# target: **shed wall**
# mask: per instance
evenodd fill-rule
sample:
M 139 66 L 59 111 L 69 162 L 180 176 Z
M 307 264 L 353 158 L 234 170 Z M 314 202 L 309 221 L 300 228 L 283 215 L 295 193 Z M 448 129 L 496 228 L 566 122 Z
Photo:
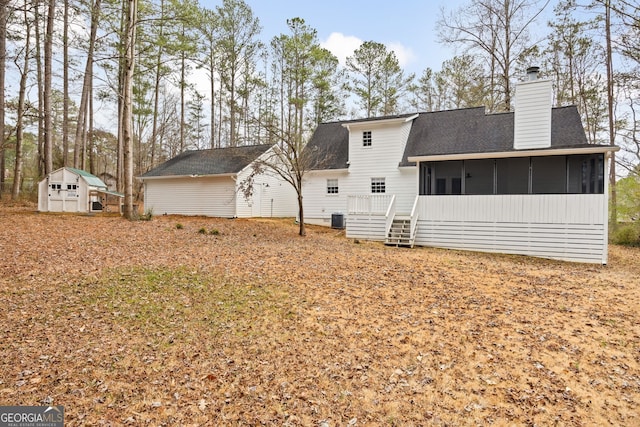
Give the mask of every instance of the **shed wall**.
M 265 169 L 262 173 L 254 177 L 253 192 L 252 196 L 248 200 L 240 190 L 238 190 L 237 201 L 237 217 L 296 217 L 298 212 L 297 197 L 295 190 L 289 183 L 285 181 L 272 170 Z M 251 173 L 253 167 L 249 166 L 239 173 L 237 179 L 238 189 L 242 183 Z M 271 163 L 276 160 L 269 151 L 262 156 L 262 159 Z
M 151 209 L 155 215 L 167 214 L 196 215 L 231 218 L 236 216 L 236 202 L 235 181 L 230 177 L 181 177 L 179 178 L 151 179 L 145 181 L 145 210 Z
M 45 212 L 89 212 L 89 187 L 85 180 L 77 174 L 65 168 L 61 168 L 51 173 L 39 183 L 38 210 Z M 49 186 L 53 184 L 59 184 L 61 189 L 53 189 Z M 76 189 L 72 190 L 68 189 L 67 185 L 76 185 Z

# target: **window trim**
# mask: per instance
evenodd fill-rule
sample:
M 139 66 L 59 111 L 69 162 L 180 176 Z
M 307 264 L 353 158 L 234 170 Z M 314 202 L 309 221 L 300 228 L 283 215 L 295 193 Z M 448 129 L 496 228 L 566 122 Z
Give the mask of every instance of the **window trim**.
M 386 178 L 384 177 L 372 177 L 370 182 L 371 188 L 371 193 L 374 194 L 386 194 Z
M 330 196 L 334 196 L 339 194 L 339 180 L 336 178 L 327 178 L 326 183 L 326 194 Z M 336 184 L 334 185 L 330 185 L 334 183 Z
M 372 132 L 371 130 L 367 130 L 362 132 L 362 146 L 365 147 L 371 147 L 372 145 Z

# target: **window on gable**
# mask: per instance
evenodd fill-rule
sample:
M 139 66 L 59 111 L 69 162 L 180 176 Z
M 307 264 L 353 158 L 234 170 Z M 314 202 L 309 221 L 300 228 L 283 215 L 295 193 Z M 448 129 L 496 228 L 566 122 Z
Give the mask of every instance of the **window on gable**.
M 371 192 L 374 193 L 385 193 L 386 191 L 386 182 L 385 178 L 372 178 L 371 181 Z
M 339 192 L 338 179 L 327 179 L 327 194 L 338 194 Z
M 372 144 L 372 132 L 370 131 L 363 131 L 363 137 L 362 135 L 363 142 L 363 146 L 366 147 L 370 147 Z

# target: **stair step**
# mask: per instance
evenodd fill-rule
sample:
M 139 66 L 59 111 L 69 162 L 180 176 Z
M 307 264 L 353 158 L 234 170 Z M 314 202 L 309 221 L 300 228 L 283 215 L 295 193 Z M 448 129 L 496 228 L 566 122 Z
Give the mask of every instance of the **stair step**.
M 413 247 L 413 240 L 411 233 L 411 217 L 404 215 L 402 216 L 396 215 L 390 227 L 389 232 L 385 240 L 385 245 L 400 247 L 400 246 L 407 247 Z

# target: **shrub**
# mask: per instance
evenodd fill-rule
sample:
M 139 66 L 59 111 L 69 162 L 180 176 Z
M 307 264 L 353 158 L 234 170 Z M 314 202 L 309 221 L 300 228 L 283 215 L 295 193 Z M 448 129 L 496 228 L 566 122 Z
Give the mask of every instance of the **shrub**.
M 153 215 L 153 210 L 151 209 L 147 209 L 144 214 L 143 214 L 139 216 L 139 220 L 145 221 L 149 221 L 152 219 Z
M 621 245 L 634 246 L 640 246 L 640 224 L 623 224 L 613 232 L 611 239 L 613 243 Z
M 184 227 L 181 223 L 177 223 L 176 225 L 176 229 L 180 230 L 184 228 Z
M 201 227 L 198 231 L 199 234 L 207 234 L 207 231 L 205 227 Z
M 216 235 L 216 236 L 220 234 L 219 230 L 215 229 L 212 229 L 210 232 L 211 235 Z

